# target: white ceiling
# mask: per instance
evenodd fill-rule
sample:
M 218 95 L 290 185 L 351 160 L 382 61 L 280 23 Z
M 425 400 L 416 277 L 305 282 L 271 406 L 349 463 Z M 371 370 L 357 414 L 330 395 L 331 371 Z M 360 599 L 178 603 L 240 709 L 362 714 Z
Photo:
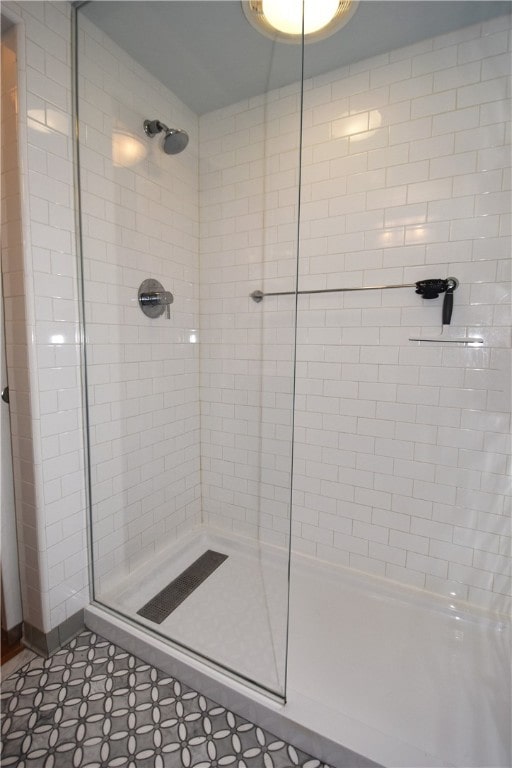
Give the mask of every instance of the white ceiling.
M 300 79 L 301 46 L 274 42 L 257 32 L 246 20 L 239 0 L 93 0 L 79 9 L 150 72 L 158 78 L 196 113 L 201 114 Z M 512 3 L 493 0 L 361 0 L 355 14 L 346 26 L 326 40 L 305 46 L 305 76 L 309 77 L 504 13 L 510 12 Z

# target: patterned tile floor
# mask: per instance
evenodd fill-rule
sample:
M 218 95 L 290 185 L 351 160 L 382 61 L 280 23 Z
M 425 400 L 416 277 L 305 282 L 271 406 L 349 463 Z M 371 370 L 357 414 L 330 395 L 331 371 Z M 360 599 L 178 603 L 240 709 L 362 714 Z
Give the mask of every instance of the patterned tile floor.
M 323 764 L 186 686 L 99 636 L 85 631 L 49 659 L 36 658 L 2 682 L 2 732 L 1 765 L 22 768 L 181 768 L 219 768 L 232 765 L 236 768 L 286 768 L 293 766 L 304 768 L 329 768 Z

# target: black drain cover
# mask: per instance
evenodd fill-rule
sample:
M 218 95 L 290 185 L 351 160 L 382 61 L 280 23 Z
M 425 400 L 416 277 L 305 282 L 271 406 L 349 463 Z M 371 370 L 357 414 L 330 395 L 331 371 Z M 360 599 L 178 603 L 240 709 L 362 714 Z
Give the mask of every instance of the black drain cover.
M 227 555 L 212 550 L 208 550 L 142 607 L 137 613 L 143 617 L 158 624 L 160 624 L 194 591 L 227 559 Z

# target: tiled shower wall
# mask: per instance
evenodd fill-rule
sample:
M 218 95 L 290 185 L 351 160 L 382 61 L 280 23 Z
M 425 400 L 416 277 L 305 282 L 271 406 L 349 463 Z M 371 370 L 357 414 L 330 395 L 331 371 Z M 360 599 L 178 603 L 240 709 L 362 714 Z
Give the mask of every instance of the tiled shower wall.
M 201 429 L 203 516 L 206 524 L 283 547 L 289 541 L 293 398 L 293 351 L 295 311 L 292 297 L 281 305 L 276 299 L 257 304 L 250 297 L 250 292 L 271 286 L 294 291 L 297 267 L 297 214 L 300 147 L 300 88 L 296 84 L 200 117 L 201 323 Z
M 9 360 L 8 380 L 3 379 L 7 372 L 2 363 L 2 388 L 9 386 L 10 443 L 13 458 L 12 469 L 16 468 L 16 484 L 19 498 L 20 522 L 32 513 L 33 485 L 29 480 L 33 465 L 33 445 L 30 421 L 25 414 L 30 413 L 28 359 L 28 345 L 20 326 L 26 316 L 24 282 L 22 265 L 23 253 L 17 113 L 16 106 L 19 100 L 17 65 L 17 38 L 15 25 L 6 30 L 2 23 L 1 66 L 1 182 L 2 278 L 0 287 L 2 291 L 2 339 L 2 360 Z M 5 443 L 2 437 L 1 500 L 2 530 L 2 598 L 4 602 L 2 609 L 2 628 L 10 630 L 21 622 L 21 597 L 17 570 L 33 572 L 32 562 L 38 561 L 30 539 L 26 540 L 22 524 L 17 526 L 14 510 L 14 497 L 3 484 L 13 484 L 13 476 L 9 477 L 10 465 L 5 456 Z M 20 542 L 19 555 L 5 550 Z M 27 586 L 25 581 L 25 601 L 27 603 Z
M 510 101 L 510 18 L 501 18 L 357 64 L 345 71 L 317 79 L 305 95 L 305 130 L 301 286 L 350 286 L 412 283 L 423 278 L 455 276 L 461 282 L 454 299 L 453 328 L 444 330 L 444 335 L 483 337 L 483 348 L 409 342 L 409 336 L 438 336 L 441 331 L 441 299 L 426 302 L 409 289 L 305 298 L 300 302 L 296 486 L 296 546 L 308 553 L 436 592 L 453 593 L 469 602 L 505 609 L 510 591 L 510 289 L 508 284 L 510 264 Z
M 198 161 L 197 116 L 82 15 L 79 44 L 82 215 L 88 391 L 89 401 L 93 532 L 96 585 L 103 591 L 162 546 L 200 521 L 198 298 L 199 270 Z M 138 304 L 138 288 L 145 278 L 158 279 L 174 296 L 169 317 L 146 318 Z M 185 152 L 171 157 L 162 150 L 162 135 L 151 139 L 143 133 L 143 119 L 158 119 L 170 126 L 184 128 L 191 137 Z
M 11 402 L 17 519 L 24 622 L 46 633 L 82 608 L 89 600 L 81 421 L 78 308 L 74 223 L 71 106 L 70 4 L 63 2 L 3 2 L 2 11 L 14 25 L 12 34 L 16 36 L 18 93 L 15 105 L 18 111 L 18 152 L 11 138 L 8 166 L 3 166 L 2 185 L 8 187 L 10 200 L 5 202 L 9 226 L 2 228 L 2 265 L 4 280 L 6 345 Z
M 454 276 L 459 280 L 452 326 L 443 335 L 483 337 L 482 347 L 408 341 L 410 336 L 438 336 L 441 332 L 441 299 L 425 301 L 411 289 L 304 296 L 299 298 L 293 525 L 293 546 L 306 554 L 498 610 L 507 610 L 510 599 L 510 202 L 510 17 L 504 17 L 423 42 L 305 82 L 305 96 L 299 289 L 411 283 L 424 278 Z M 267 96 L 274 114 L 270 126 L 274 152 L 269 152 L 270 190 L 276 192 L 264 223 L 266 242 L 263 273 L 254 267 L 247 244 L 257 237 L 262 221 L 254 217 L 241 241 L 239 215 L 246 216 L 253 189 L 248 164 L 239 167 L 237 147 L 263 122 L 257 99 L 201 118 L 203 208 L 202 281 L 205 298 L 237 296 L 239 314 L 217 332 L 227 361 L 228 345 L 233 344 L 232 365 L 244 357 L 236 346 L 251 337 L 232 329 L 256 326 L 273 330 L 264 342 L 275 345 L 276 367 L 290 359 L 291 343 L 285 328 L 293 322 L 293 297 L 267 298 L 255 307 L 243 297 L 253 289 L 290 290 L 294 288 L 293 238 L 288 231 L 295 214 L 294 118 L 299 97 L 292 87 Z M 232 501 L 233 445 L 220 446 L 205 436 L 204 446 L 220 459 L 213 482 L 218 498 Z M 283 519 L 270 502 L 256 518 L 260 538 L 283 542 Z M 232 509 L 224 504 L 224 515 L 210 518 L 211 522 L 243 531 L 244 504 Z M 219 403 L 240 394 L 229 375 L 223 377 L 213 400 Z M 213 161 L 206 156 L 206 127 L 223 137 Z M 232 195 L 232 178 L 237 185 L 236 208 L 212 204 L 212 200 Z M 267 497 L 284 492 L 284 474 L 268 482 Z M 203 355 L 211 357 L 210 339 L 204 339 Z M 283 467 L 290 460 L 282 442 Z M 272 454 L 262 452 L 264 467 Z M 205 510 L 210 502 L 205 483 Z

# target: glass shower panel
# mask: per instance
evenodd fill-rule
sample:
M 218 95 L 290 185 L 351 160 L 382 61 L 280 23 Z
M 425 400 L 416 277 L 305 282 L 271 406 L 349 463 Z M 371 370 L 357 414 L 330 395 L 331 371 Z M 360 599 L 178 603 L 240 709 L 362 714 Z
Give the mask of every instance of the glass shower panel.
M 280 43 L 261 34 L 247 21 L 240 2 L 91 2 L 77 13 L 77 75 L 84 312 L 94 599 L 201 659 L 281 697 L 285 695 L 295 340 L 295 312 L 302 86 L 301 75 L 302 44 Z M 253 300 L 253 291 L 290 291 L 291 295 Z

